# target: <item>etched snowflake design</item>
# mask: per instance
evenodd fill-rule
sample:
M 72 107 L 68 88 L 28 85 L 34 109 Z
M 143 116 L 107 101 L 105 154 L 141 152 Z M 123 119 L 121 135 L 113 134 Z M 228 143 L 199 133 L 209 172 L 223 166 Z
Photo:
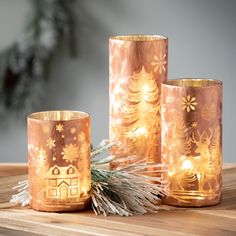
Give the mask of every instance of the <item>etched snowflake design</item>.
M 165 73 L 166 69 L 166 65 L 167 63 L 166 58 L 166 54 L 164 54 L 161 52 L 159 56 L 154 56 L 154 60 L 151 64 L 153 67 L 154 65 L 154 72 L 158 71 L 159 74 L 162 74 L 163 70 Z
M 201 115 L 204 120 L 209 121 L 214 118 L 214 117 L 216 114 L 216 109 L 214 105 L 215 104 L 205 104 L 203 108 L 202 107 Z
M 193 128 L 196 128 L 198 124 L 196 121 L 193 121 L 191 124 L 192 129 Z
M 56 129 L 58 132 L 62 132 L 64 129 L 63 125 L 62 124 L 58 124 L 57 126 L 56 124 Z
M 56 146 L 55 144 L 55 140 L 54 140 L 51 138 L 50 138 L 45 141 L 47 142 L 46 146 L 51 149 Z
M 70 145 L 66 145 L 63 149 L 62 156 L 63 154 L 63 159 L 67 161 L 72 162 L 79 157 L 79 151 L 77 145 L 73 144 L 68 144 Z
M 199 103 L 196 102 L 196 98 L 194 97 L 191 98 L 190 95 L 187 95 L 186 99 L 185 97 L 182 97 L 182 103 L 183 107 L 182 107 L 184 111 L 186 108 L 187 112 L 189 112 L 192 110 L 195 110 L 195 106 Z
M 78 136 L 79 141 L 84 142 L 85 140 L 85 133 L 83 132 L 81 132 Z

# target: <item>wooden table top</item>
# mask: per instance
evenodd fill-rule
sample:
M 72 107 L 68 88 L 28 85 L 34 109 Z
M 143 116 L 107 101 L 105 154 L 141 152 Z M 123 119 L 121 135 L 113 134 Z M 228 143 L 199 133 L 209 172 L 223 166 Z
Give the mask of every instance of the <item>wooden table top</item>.
M 17 181 L 23 180 L 27 178 L 27 164 L 0 164 L 0 235 L 9 235 L 13 236 L 30 235 L 54 235 L 58 236 L 65 235 L 116 235 L 120 236 L 143 235 L 215 235 L 225 236 L 236 235 L 236 164 L 225 164 L 223 169 L 223 198 L 221 204 L 213 207 L 195 208 L 181 208 L 162 206 L 160 211 L 156 214 L 148 214 L 140 216 L 125 217 L 113 216 L 106 217 L 102 215 L 96 216 L 92 211 L 88 211 L 71 213 L 51 213 L 39 212 L 32 210 L 27 207 L 21 207 L 9 203 L 9 197 L 12 193 L 11 187 L 16 185 Z

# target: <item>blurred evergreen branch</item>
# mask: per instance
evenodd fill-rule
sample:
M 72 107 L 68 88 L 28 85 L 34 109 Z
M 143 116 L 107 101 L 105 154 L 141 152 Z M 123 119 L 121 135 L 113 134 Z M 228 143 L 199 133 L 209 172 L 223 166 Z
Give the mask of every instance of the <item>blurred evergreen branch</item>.
M 0 118 L 4 117 L 8 111 L 21 112 L 28 113 L 35 109 L 39 104 L 41 98 L 47 81 L 50 64 L 52 57 L 61 44 L 66 40 L 67 40 L 71 56 L 76 56 L 75 33 L 75 23 L 73 14 L 71 10 L 71 6 L 74 1 L 72 0 L 32 0 L 28 2 L 32 5 L 32 16 L 25 28 L 23 36 L 16 41 L 13 45 L 0 52 Z

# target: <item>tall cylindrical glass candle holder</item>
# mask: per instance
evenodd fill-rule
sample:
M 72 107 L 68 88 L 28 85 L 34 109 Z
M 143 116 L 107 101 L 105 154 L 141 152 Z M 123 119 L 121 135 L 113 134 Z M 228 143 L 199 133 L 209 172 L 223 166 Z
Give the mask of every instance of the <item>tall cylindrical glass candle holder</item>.
M 222 148 L 222 83 L 216 80 L 202 79 L 178 79 L 168 81 L 162 84 L 161 104 L 162 106 L 161 112 L 162 122 L 162 163 L 168 171 L 163 174 L 165 184 L 165 188 L 167 195 L 164 199 L 164 203 L 171 205 L 196 207 L 214 205 L 220 202 L 221 198 Z
M 151 161 L 156 163 L 160 163 L 160 132 L 161 128 L 160 121 L 160 84 L 167 80 L 168 62 L 168 40 L 166 37 L 154 35 L 129 35 L 125 36 L 119 36 L 111 37 L 109 41 L 109 53 L 110 105 L 110 117 L 109 124 L 110 140 L 115 144 L 110 152 L 115 155 L 117 159 L 112 163 L 111 167 L 114 168 L 127 165 L 134 161 Z M 136 156 L 132 159 L 124 158 L 129 156 Z

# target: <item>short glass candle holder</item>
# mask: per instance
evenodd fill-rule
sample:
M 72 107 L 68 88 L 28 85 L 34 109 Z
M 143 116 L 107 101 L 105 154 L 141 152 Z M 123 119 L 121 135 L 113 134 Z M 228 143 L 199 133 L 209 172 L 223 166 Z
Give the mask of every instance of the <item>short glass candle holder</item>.
M 221 199 L 222 160 L 222 81 L 203 79 L 178 79 L 166 81 L 162 85 L 161 103 L 162 131 L 162 163 L 167 170 L 163 175 L 167 196 L 163 199 L 164 203 L 171 205 L 196 207 L 212 205 L 218 204 Z
M 91 181 L 90 160 L 90 118 L 87 113 L 76 111 L 47 111 L 43 112 L 33 113 L 28 116 L 28 154 L 30 207 L 36 210 L 42 211 L 59 212 L 81 210 L 86 206 L 90 198 Z

